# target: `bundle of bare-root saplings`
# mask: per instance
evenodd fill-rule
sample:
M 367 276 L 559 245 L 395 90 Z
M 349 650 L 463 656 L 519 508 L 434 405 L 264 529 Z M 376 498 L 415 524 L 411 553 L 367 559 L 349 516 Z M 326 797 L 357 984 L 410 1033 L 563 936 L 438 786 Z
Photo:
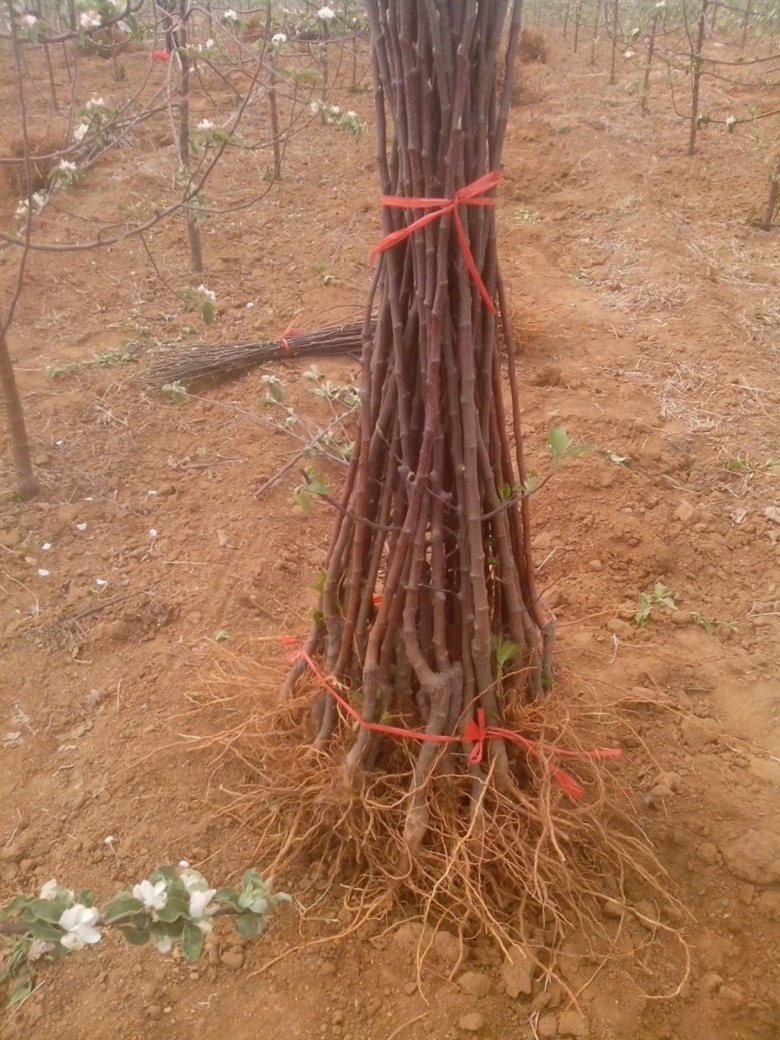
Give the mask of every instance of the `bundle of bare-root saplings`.
M 529 486 L 523 458 L 518 380 L 497 251 L 496 204 L 520 23 L 520 0 L 369 0 L 383 230 L 362 335 L 362 402 L 351 466 L 336 506 L 333 531 L 311 632 L 295 649 L 281 707 L 243 731 L 242 757 L 257 766 L 234 810 L 259 826 L 257 854 L 272 858 L 276 875 L 310 862 L 348 893 L 348 903 L 365 915 L 399 902 L 472 931 L 482 926 L 512 942 L 552 928 L 552 945 L 605 894 L 627 903 L 657 891 L 658 868 L 620 799 L 609 796 L 613 753 L 600 751 L 590 709 L 564 682 L 551 692 L 553 621 L 537 590 L 531 550 Z M 544 947 L 535 942 L 532 957 L 548 964 Z M 499 353 L 498 331 L 509 350 Z

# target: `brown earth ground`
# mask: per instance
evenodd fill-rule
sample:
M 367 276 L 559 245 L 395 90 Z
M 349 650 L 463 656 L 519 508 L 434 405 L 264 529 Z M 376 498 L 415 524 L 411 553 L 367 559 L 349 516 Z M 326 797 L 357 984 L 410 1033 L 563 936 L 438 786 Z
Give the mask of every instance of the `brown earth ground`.
M 633 917 L 623 930 L 626 963 L 571 959 L 564 976 L 581 995 L 578 1013 L 553 985 L 513 1000 L 501 989 L 499 952 L 486 941 L 471 942 L 455 978 L 445 957 L 428 965 L 419 990 L 410 930 L 372 930 L 291 954 L 258 976 L 256 969 L 310 937 L 334 935 L 344 921 L 336 895 L 317 893 L 316 877 L 279 879 L 309 911 L 279 913 L 266 939 L 238 953 L 226 937 L 194 971 L 175 958 L 103 944 L 38 975 L 39 987 L 2 1028 L 1 1036 L 105 1040 L 212 1037 L 349 1040 L 462 1037 L 462 1015 L 477 1012 L 487 1039 L 568 1035 L 663 1040 L 778 1037 L 780 938 L 780 771 L 778 430 L 780 319 L 780 239 L 750 226 L 768 185 L 760 151 L 747 132 L 704 131 L 696 158 L 685 157 L 686 128 L 673 114 L 661 75 L 647 117 L 638 113 L 639 68 L 627 60 L 611 89 L 603 66 L 593 69 L 553 35 L 549 64 L 525 68 L 509 132 L 498 208 L 502 257 L 522 344 L 521 371 L 529 452 L 543 473 L 547 431 L 557 424 L 598 451 L 565 467 L 537 498 L 535 544 L 541 580 L 559 617 L 560 684 L 586 684 L 601 696 L 664 700 L 668 708 L 639 707 L 618 776 L 636 795 L 636 811 L 691 918 L 683 927 L 692 951 L 692 973 L 674 1000 L 648 999 L 675 988 L 679 958 L 665 962 Z M 54 877 L 72 887 L 93 886 L 101 900 L 163 863 L 188 858 L 219 883 L 264 860 L 246 824 L 224 815 L 226 778 L 180 737 L 219 728 L 218 715 L 192 717 L 190 701 L 227 651 L 248 654 L 258 638 L 304 631 L 331 521 L 324 507 L 305 517 L 292 504 L 297 465 L 258 500 L 255 493 L 333 414 L 302 363 L 273 365 L 176 405 L 148 386 L 142 374 L 167 345 L 187 343 L 199 323 L 172 289 L 204 281 L 220 302 L 209 340 L 228 342 L 278 334 L 299 311 L 310 329 L 359 312 L 369 276 L 366 257 L 379 229 L 371 133 L 359 139 L 313 123 L 289 145 L 284 178 L 256 206 L 209 220 L 204 229 L 205 276 L 188 274 L 182 225 L 162 224 L 147 239 L 157 270 L 138 239 L 100 253 L 34 254 L 11 338 L 44 496 L 32 504 L 15 503 L 6 443 L 0 444 L 0 654 L 0 901 Z M 40 219 L 44 235 L 89 234 L 91 216 L 168 199 L 175 162 L 164 122 L 107 157 Z M 241 201 L 262 190 L 267 152 L 233 153 L 218 170 L 209 199 Z M 115 99 L 127 92 L 100 58 L 82 60 L 82 90 Z M 642 630 L 632 620 L 639 599 L 657 580 L 667 585 L 679 610 L 657 611 Z M 196 97 L 197 115 L 222 120 L 231 113 L 229 92 L 215 84 L 214 104 Z M 709 110 L 722 118 L 749 101 L 709 85 Z M 325 377 L 344 386 L 357 368 L 348 358 L 319 363 Z M 268 374 L 279 378 L 292 419 L 266 402 Z M 259 103 L 244 128 L 245 140 L 262 139 L 266 116 Z M 148 69 L 148 54 L 124 54 L 130 84 Z M 17 258 L 0 253 L 0 287 L 9 293 Z M 275 697 L 270 686 L 246 697 L 245 715 Z M 10 111 L 14 83 L 7 63 L 0 88 Z M 16 194 L 2 188 L 3 222 L 16 206 Z M 370 122 L 370 97 L 345 98 Z M 322 470 L 337 484 L 339 467 L 324 459 Z

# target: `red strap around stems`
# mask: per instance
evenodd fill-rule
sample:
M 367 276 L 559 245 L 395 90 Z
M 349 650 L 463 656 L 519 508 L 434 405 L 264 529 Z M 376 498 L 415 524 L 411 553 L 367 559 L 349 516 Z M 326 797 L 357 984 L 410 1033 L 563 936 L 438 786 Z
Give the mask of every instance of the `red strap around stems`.
M 294 317 L 282 333 L 277 341 L 285 351 L 289 353 L 291 349 L 288 337 L 297 331 L 303 320 L 303 316 L 300 314 Z
M 548 760 L 553 756 L 602 760 L 622 757 L 619 749 L 599 749 L 591 751 L 574 751 L 552 747 L 529 739 L 514 731 L 486 725 L 486 712 L 478 708 L 476 721 L 468 721 L 462 737 L 439 734 L 431 734 L 365 721 L 359 713 L 335 688 L 326 678 L 305 649 L 301 648 L 293 656 L 293 660 L 302 659 L 322 687 L 358 726 L 369 731 L 401 739 L 442 744 L 473 744 L 468 760 L 471 765 L 478 765 L 483 759 L 485 742 L 491 739 L 502 739 L 518 745 L 546 765 L 553 780 L 566 795 L 573 800 L 580 800 L 586 792 L 574 777 Z M 299 647 L 300 641 L 290 636 L 282 640 L 283 645 Z
M 383 195 L 381 199 L 382 205 L 401 209 L 430 209 L 434 211 L 419 218 L 406 227 L 389 234 L 374 247 L 371 253 L 372 260 L 406 239 L 415 232 L 447 214 L 452 214 L 457 236 L 463 257 L 470 275 L 490 312 L 495 314 L 495 307 L 476 265 L 460 216 L 459 210 L 461 205 L 495 206 L 495 198 L 484 196 L 501 182 L 502 174 L 498 171 L 493 171 L 458 190 L 452 198 L 399 197 Z

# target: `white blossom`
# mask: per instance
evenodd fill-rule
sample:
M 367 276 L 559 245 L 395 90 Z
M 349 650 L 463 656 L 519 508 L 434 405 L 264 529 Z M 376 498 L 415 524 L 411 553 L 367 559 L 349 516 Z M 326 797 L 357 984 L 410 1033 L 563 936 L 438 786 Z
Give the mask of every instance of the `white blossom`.
M 18 219 L 24 219 L 27 217 L 29 209 L 29 203 L 27 199 L 21 199 L 19 202 L 15 211 L 15 217 Z
M 173 939 L 169 936 L 163 936 L 154 943 L 157 950 L 162 954 L 168 954 L 171 950 L 173 946 Z
M 202 132 L 206 132 L 214 129 L 214 124 L 211 120 L 207 119 L 203 119 L 197 124 L 196 129 Z
M 726 118 L 725 123 L 726 127 L 730 129 L 737 123 L 737 119 L 732 114 Z
M 51 879 L 42 886 L 39 898 L 45 900 L 51 900 L 56 898 L 57 894 L 60 889 L 55 879 Z M 69 896 L 72 898 L 73 892 L 68 892 Z
M 73 137 L 76 142 L 81 142 L 89 130 L 89 124 L 82 122 L 75 127 L 73 131 Z
M 180 866 L 186 863 L 188 865 L 180 872 L 180 877 L 187 893 L 190 895 L 196 892 L 201 892 L 207 890 L 208 886 L 205 878 L 199 871 L 190 868 L 188 861 L 182 861 Z
M 72 173 L 76 172 L 78 168 L 76 163 L 63 159 L 61 159 L 58 165 L 57 169 L 64 173 Z
M 96 908 L 90 908 L 78 903 L 63 912 L 59 919 L 59 926 L 65 930 L 66 934 L 61 937 L 60 942 L 67 950 L 81 950 L 88 944 L 97 943 L 101 937 L 100 932 L 94 927 L 99 920 L 100 915 Z
M 626 50 L 623 55 L 625 59 L 629 59 L 633 57 L 636 53 L 632 50 Z
M 229 8 L 223 13 L 222 18 L 223 21 L 231 23 L 238 23 L 240 19 L 238 15 L 235 10 Z
M 200 284 L 196 290 L 196 293 L 212 303 L 216 303 L 217 299 L 215 292 L 206 288 L 204 284 Z
M 150 528 L 148 532 L 149 536 L 151 539 L 155 539 L 158 537 L 158 533 L 157 529 L 153 528 Z
M 271 39 L 271 44 L 275 46 L 281 46 L 287 42 L 287 37 L 284 33 L 280 32 L 273 35 Z
M 48 542 L 46 542 L 41 545 L 41 549 L 44 551 L 48 551 L 52 549 L 52 543 Z
M 335 18 L 335 13 L 329 6 L 324 6 L 317 11 L 317 18 L 323 21 L 329 21 Z
M 85 108 L 87 111 L 91 111 L 97 108 L 102 108 L 106 107 L 105 102 L 102 96 L 94 96 L 86 103 Z
M 208 917 L 216 912 L 217 907 L 210 907 L 211 900 L 216 893 L 216 889 L 208 889 L 204 890 L 197 890 L 190 893 L 189 908 L 189 914 L 194 923 L 204 932 L 210 932 L 213 926 Z
M 34 27 L 39 19 L 34 14 L 30 13 L 24 13 L 20 18 L 20 24 L 26 28 L 30 29 Z
M 101 23 L 101 18 L 97 11 L 91 9 L 81 13 L 80 18 L 80 25 L 82 29 L 87 30 L 94 28 L 100 27 Z
M 133 897 L 143 903 L 144 907 L 148 910 L 162 910 L 166 905 L 168 896 L 166 882 L 163 880 L 153 883 L 148 880 L 143 880 L 141 883 L 134 886 L 132 891 Z

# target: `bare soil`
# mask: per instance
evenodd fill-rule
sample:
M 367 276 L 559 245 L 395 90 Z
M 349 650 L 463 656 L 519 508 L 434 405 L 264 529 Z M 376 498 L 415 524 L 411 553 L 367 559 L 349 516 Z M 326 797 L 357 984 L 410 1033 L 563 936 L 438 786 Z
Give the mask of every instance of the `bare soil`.
M 780 859 L 779 512 L 780 238 L 750 225 L 767 194 L 766 166 L 749 133 L 704 130 L 696 157 L 685 156 L 686 132 L 659 80 L 646 117 L 638 112 L 639 68 L 626 61 L 615 87 L 550 32 L 547 65 L 526 66 L 509 130 L 498 210 L 501 251 L 521 342 L 526 434 L 535 469 L 544 473 L 547 432 L 557 424 L 598 450 L 564 468 L 535 501 L 536 555 L 548 600 L 559 616 L 559 682 L 586 684 L 607 701 L 628 694 L 640 706 L 618 770 L 674 890 L 691 911 L 682 926 L 692 952 L 691 975 L 674 999 L 652 999 L 676 988 L 678 963 L 659 958 L 648 929 L 633 918 L 624 925 L 623 958 L 594 964 L 572 947 L 567 979 L 580 994 L 578 1010 L 539 980 L 532 995 L 511 999 L 502 989 L 499 951 L 484 940 L 469 941 L 457 972 L 445 949 L 417 980 L 415 929 L 367 927 L 335 944 L 329 939 L 347 924 L 338 893 L 317 891 L 317 877 L 278 879 L 309 911 L 280 913 L 265 940 L 243 949 L 225 935 L 194 971 L 177 958 L 121 948 L 112 940 L 39 974 L 39 987 L 0 1030 L 3 1038 L 183 1040 L 198 1037 L 352 1040 L 461 1037 L 470 1024 L 485 1038 L 579 1035 L 601 1040 L 769 1040 L 780 1035 Z M 101 900 L 162 864 L 187 858 L 220 883 L 264 862 L 247 821 L 229 816 L 229 781 L 186 738 L 220 722 L 193 712 L 193 699 L 213 672 L 268 645 L 262 639 L 304 632 L 330 529 L 326 507 L 304 516 L 292 503 L 298 463 L 258 499 L 254 493 L 300 451 L 307 436 L 334 418 L 302 363 L 275 364 L 177 404 L 148 386 L 143 374 L 164 352 L 203 336 L 225 343 L 278 335 L 299 311 L 310 329 L 359 313 L 369 278 L 367 255 L 380 230 L 371 133 L 357 139 L 314 122 L 289 145 L 284 178 L 253 206 L 209 219 L 204 229 L 205 276 L 193 279 L 187 268 L 183 224 L 161 224 L 149 235 L 100 252 L 34 253 L 11 339 L 44 496 L 31 504 L 15 503 L 7 445 L 0 434 L 0 903 L 53 877 L 70 887 L 93 887 Z M 45 237 L 88 236 L 93 215 L 163 203 L 173 189 L 174 147 L 159 125 L 104 159 L 42 216 Z M 235 151 L 218 170 L 207 195 L 214 205 L 262 194 L 268 153 Z M 127 84 L 114 83 L 109 61 L 82 58 L 82 88 L 117 100 L 147 73 L 148 53 L 126 53 Z M 206 331 L 173 290 L 202 281 L 218 294 L 218 320 Z M 672 592 L 678 611 L 654 610 L 644 629 L 633 622 L 639 598 L 660 581 Z M 227 117 L 230 91 L 216 83 L 214 101 L 196 97 L 197 116 Z M 345 386 L 356 372 L 354 360 L 321 361 L 324 377 Z M 268 375 L 278 377 L 294 421 L 266 403 Z M 33 124 L 42 139 L 63 129 L 36 99 Z M 0 293 L 8 298 L 17 257 L 0 252 Z M 708 101 L 725 115 L 740 101 L 721 83 Z M 276 696 L 270 685 L 246 696 L 246 717 Z M 261 140 L 268 117 L 258 104 L 243 133 Z M 11 217 L 18 195 L 0 185 L 0 223 Z M 14 105 L 12 69 L 0 69 L 3 105 Z M 346 99 L 370 123 L 369 94 Z M 326 458 L 317 464 L 335 485 L 341 469 Z

